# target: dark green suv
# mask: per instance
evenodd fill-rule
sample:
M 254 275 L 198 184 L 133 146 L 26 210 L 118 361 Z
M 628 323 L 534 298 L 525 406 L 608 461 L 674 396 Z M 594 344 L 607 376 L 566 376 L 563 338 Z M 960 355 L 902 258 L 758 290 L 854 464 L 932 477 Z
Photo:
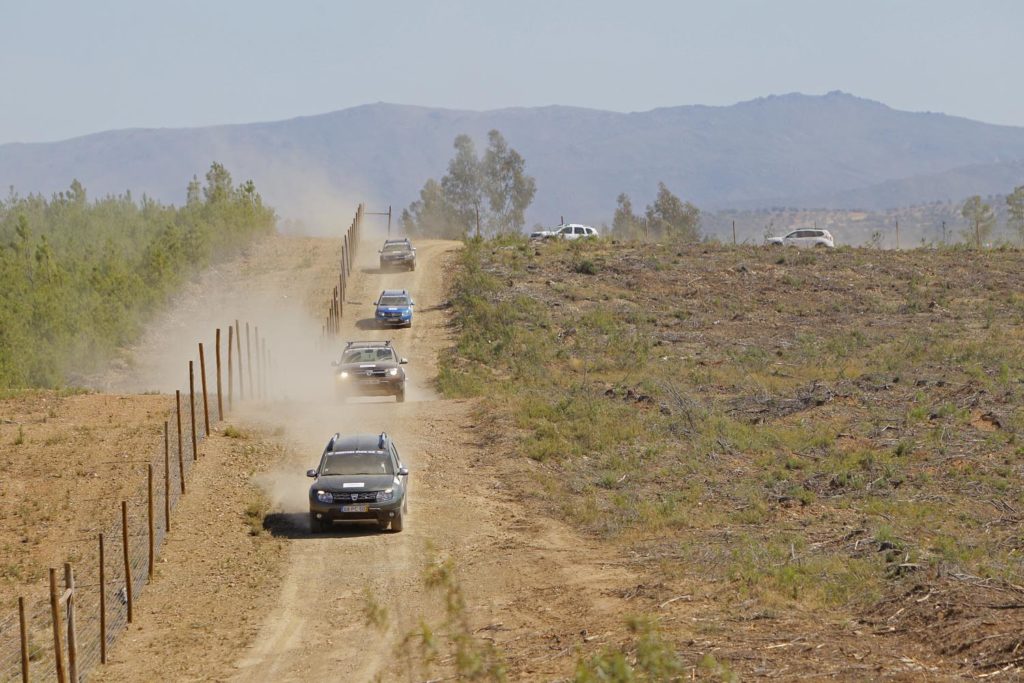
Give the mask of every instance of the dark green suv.
M 403 367 L 408 361 L 404 358 L 400 357 L 390 341 L 377 341 L 355 342 L 349 341 L 346 345 L 341 358 L 331 364 L 335 369 L 335 391 L 338 398 L 343 400 L 351 396 L 381 396 L 394 395 L 398 402 L 404 402 L 406 390 L 406 374 Z
M 396 448 L 387 433 L 341 437 L 337 432 L 329 441 L 322 454 L 318 467 L 307 471 L 307 476 L 315 479 L 309 490 L 310 520 L 311 531 L 315 533 L 329 530 L 335 522 L 373 521 L 383 530 L 402 531 L 407 510 L 407 491 L 409 470 L 403 465 Z

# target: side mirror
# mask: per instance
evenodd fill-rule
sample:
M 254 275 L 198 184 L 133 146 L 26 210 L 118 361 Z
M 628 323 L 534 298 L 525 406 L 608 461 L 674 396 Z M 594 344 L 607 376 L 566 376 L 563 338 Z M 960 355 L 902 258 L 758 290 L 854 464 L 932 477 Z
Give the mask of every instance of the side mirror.
M 399 362 L 399 364 L 407 364 L 408 362 L 409 361 L 405 358 L 401 358 Z
M 398 473 L 399 476 L 408 476 L 409 474 L 409 470 L 408 468 L 403 466 L 399 468 Z
M 310 469 L 306 471 L 306 476 L 312 478 L 316 478 L 318 472 L 314 469 Z

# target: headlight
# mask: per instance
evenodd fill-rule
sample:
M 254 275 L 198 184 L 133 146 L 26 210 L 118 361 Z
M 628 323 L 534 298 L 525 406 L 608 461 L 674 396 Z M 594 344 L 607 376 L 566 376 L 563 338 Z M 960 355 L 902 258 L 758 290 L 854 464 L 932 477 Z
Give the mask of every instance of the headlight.
M 397 376 L 398 374 L 398 368 L 393 368 L 389 370 L 389 375 L 393 376 Z
M 392 500 L 394 496 L 394 492 L 393 489 L 387 489 L 387 490 L 377 492 L 376 502 L 387 502 Z
M 339 373 L 339 378 L 344 379 L 346 379 L 349 375 L 348 371 L 343 371 Z
M 316 494 L 317 500 L 322 503 L 334 503 L 334 498 L 332 492 L 327 491 L 318 490 Z

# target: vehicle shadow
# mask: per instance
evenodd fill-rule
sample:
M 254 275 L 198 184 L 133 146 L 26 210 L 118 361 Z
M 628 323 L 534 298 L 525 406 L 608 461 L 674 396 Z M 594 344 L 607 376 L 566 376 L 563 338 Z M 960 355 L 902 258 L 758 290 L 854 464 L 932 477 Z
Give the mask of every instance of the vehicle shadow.
M 356 321 L 355 325 L 358 330 L 380 330 L 384 328 L 377 323 L 375 319 L 371 318 L 364 318 Z
M 334 525 L 330 531 L 314 534 L 309 527 L 309 513 L 298 513 L 277 512 L 269 513 L 264 517 L 263 528 L 274 537 L 291 539 L 342 538 L 353 538 L 385 534 L 390 532 L 380 530 L 375 522 L 355 522 L 344 524 L 339 523 Z

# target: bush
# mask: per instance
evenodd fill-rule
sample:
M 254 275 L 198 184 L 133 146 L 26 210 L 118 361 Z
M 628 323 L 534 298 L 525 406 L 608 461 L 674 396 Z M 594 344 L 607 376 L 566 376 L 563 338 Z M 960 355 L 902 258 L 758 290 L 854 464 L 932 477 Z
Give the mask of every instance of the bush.
M 75 180 L 68 190 L 46 199 L 39 195 L 21 197 L 14 193 L 0 203 L 0 330 L 0 390 L 31 387 L 52 388 L 97 369 L 117 348 L 135 340 L 146 320 L 182 283 L 205 266 L 238 251 L 256 237 L 273 231 L 276 220 L 274 212 L 265 206 L 251 181 L 235 189 L 225 168 L 214 163 L 203 189 L 195 178 L 189 186 L 187 204 L 179 209 L 144 197 L 137 203 L 129 194 L 88 202 L 84 188 Z

